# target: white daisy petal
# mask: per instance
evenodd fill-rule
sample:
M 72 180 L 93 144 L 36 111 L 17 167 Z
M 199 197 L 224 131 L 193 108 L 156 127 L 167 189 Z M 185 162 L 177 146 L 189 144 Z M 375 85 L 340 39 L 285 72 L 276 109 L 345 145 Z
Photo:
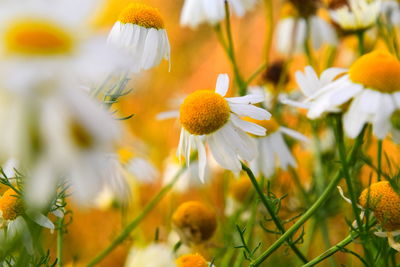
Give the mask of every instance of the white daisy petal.
M 229 78 L 228 74 L 219 74 L 218 78 L 217 79 L 215 92 L 222 96 L 225 96 L 228 91 L 229 87 Z
M 267 111 L 266 110 L 252 105 L 238 104 L 229 103 L 232 112 L 233 112 L 240 116 L 245 116 L 250 117 L 254 119 L 261 120 L 268 120 L 271 118 L 271 114 Z

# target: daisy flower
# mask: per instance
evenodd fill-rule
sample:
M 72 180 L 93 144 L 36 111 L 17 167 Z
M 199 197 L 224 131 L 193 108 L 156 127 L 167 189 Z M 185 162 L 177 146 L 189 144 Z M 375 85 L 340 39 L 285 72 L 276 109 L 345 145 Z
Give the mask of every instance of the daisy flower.
M 109 47 L 106 42 L 106 37 L 90 35 L 89 20 L 97 1 L 89 0 L 84 2 L 77 0 L 57 0 L 50 3 L 39 0 L 24 1 L 24 6 L 14 1 L 1 1 L 0 6 L 0 54 L 2 58 L 0 65 L 0 75 L 3 88 L 15 93 L 21 93 L 25 94 L 29 91 L 38 90 L 48 90 L 63 87 L 67 90 L 71 87 L 78 87 L 90 83 L 96 83 L 116 67 L 124 65 L 125 60 L 117 50 Z
M 289 54 L 293 52 L 297 53 L 304 52 L 305 47 L 305 43 L 307 40 L 311 40 L 312 47 L 317 50 L 324 44 L 328 44 L 334 46 L 336 46 L 338 42 L 336 33 L 332 25 L 315 14 L 316 8 L 315 11 L 308 14 L 299 15 L 298 12 L 291 12 L 278 22 L 276 32 L 277 32 L 276 41 L 277 50 L 284 54 Z M 300 2 L 304 5 L 303 1 Z
M 188 164 L 193 150 L 197 148 L 198 154 L 200 179 L 204 181 L 207 156 L 205 144 L 208 144 L 212 154 L 217 163 L 224 168 L 237 173 L 241 170 L 241 166 L 240 159 L 251 161 L 256 155 L 256 145 L 246 132 L 261 136 L 265 135 L 265 129 L 256 124 L 242 120 L 239 116 L 245 116 L 260 120 L 265 120 L 270 118 L 271 114 L 267 111 L 252 105 L 263 101 L 264 99 L 257 95 L 249 95 L 241 97 L 224 98 L 229 88 L 229 78 L 227 74 L 219 74 L 215 92 L 207 90 L 200 90 L 193 93 L 186 97 L 180 108 L 180 113 L 179 117 L 182 125 L 178 150 L 178 157 L 184 156 Z
M 366 0 L 347 0 L 347 4 L 344 5 L 336 9 L 330 11 L 330 15 L 333 21 L 337 23 L 343 30 L 349 31 L 353 31 L 364 30 L 369 28 L 374 25 L 380 13 L 381 9 L 381 0 L 374 0 L 370 1 Z
M 120 13 L 118 21 L 114 25 L 108 37 L 108 42 L 120 48 L 123 48 L 128 53 L 131 60 L 132 66 L 130 69 L 134 72 L 139 72 L 142 70 L 147 70 L 158 65 L 164 59 L 170 61 L 170 46 L 167 33 L 165 29 L 164 22 L 160 13 L 157 9 L 144 4 L 136 3 L 131 3 Z
M 185 244 L 200 244 L 205 242 L 209 240 L 214 234 L 216 230 L 217 226 L 217 220 L 215 212 L 210 208 L 202 203 L 197 201 L 189 201 L 181 204 L 172 215 L 172 222 L 176 228 L 178 233 Z
M 224 0 L 216 0 L 212 1 L 208 0 L 185 0 L 181 13 L 180 22 L 181 26 L 188 26 L 192 28 L 196 28 L 203 23 L 207 23 L 213 25 L 217 24 L 225 18 L 225 11 Z M 245 13 L 253 8 L 257 2 L 257 0 L 228 0 L 228 1 L 234 12 L 237 16 L 242 17 Z
M 361 57 L 354 62 L 351 67 L 338 78 L 342 71 L 335 69 L 329 70 L 328 75 L 331 82 L 313 83 L 312 80 L 303 79 L 301 74 L 297 75 L 303 90 L 308 86 L 311 90 L 308 94 L 308 101 L 309 106 L 308 117 L 312 119 L 320 117 L 324 112 L 338 112 L 342 111 L 342 105 L 350 101 L 350 105 L 343 117 L 344 123 L 344 129 L 347 135 L 351 138 L 355 138 L 359 134 L 366 123 L 371 123 L 373 127 L 373 134 L 379 139 L 384 139 L 389 132 L 397 132 L 396 115 L 395 111 L 400 109 L 400 63 L 395 57 L 384 51 L 375 51 Z
M 268 130 L 266 136 L 255 136 L 254 138 L 257 144 L 258 150 L 258 156 L 250 162 L 250 167 L 256 176 L 262 175 L 267 178 L 269 178 L 273 176 L 277 167 L 287 171 L 289 166 L 294 168 L 297 166 L 296 161 L 284 139 L 283 135 L 287 135 L 299 141 L 308 142 L 308 138 L 298 132 L 280 125 L 272 118 L 268 121 L 264 120 L 260 121 L 259 120 L 249 119 L 250 122 L 254 122 Z
M 32 237 L 28 228 L 28 223 L 26 222 L 25 215 L 37 224 L 54 232 L 55 227 L 51 220 L 42 214 L 38 213 L 34 213 L 28 212 L 25 208 L 23 201 L 20 196 L 17 192 L 10 188 L 11 189 L 6 190 L 0 199 L 0 242 L 12 242 L 16 239 L 21 238 L 22 241 L 29 254 L 34 252 Z M 56 212 L 53 214 L 57 215 L 60 214 Z
M 369 188 L 364 189 L 359 198 L 359 207 L 362 211 L 360 215 L 363 218 L 366 209 L 370 210 L 379 223 L 381 228 L 376 232 L 374 234 L 379 237 L 387 237 L 389 245 L 395 250 L 400 251 L 400 244 L 394 240 L 394 236 L 400 235 L 400 214 L 399 210 L 400 204 L 400 197 L 396 191 L 392 187 L 388 181 L 382 181 L 371 184 Z M 351 204 L 351 200 L 344 196 L 343 190 L 338 186 L 339 192 L 344 199 Z M 356 227 L 357 226 L 354 222 L 352 226 Z

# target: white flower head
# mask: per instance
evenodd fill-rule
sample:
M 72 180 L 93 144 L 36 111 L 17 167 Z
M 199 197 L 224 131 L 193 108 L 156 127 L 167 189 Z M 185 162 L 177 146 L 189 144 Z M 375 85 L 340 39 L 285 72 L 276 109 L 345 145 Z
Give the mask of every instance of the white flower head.
M 344 30 L 351 31 L 364 30 L 369 28 L 374 25 L 381 11 L 381 0 L 375 0 L 371 1 L 365 0 L 348 0 L 348 5 L 344 5 L 334 10 L 330 10 L 330 15 L 333 21 L 337 23 Z
M 164 59 L 170 61 L 170 46 L 167 33 L 164 27 L 164 22 L 159 11 L 155 8 L 139 3 L 131 3 L 121 12 L 118 20 L 114 25 L 108 37 L 108 41 L 109 43 L 125 50 L 131 62 L 130 70 L 134 72 L 139 72 L 142 70 L 147 70 L 158 65 Z
M 192 28 L 197 28 L 201 23 L 206 23 L 214 25 L 221 21 L 225 18 L 225 11 L 224 0 L 185 0 L 182 10 L 181 15 L 180 22 L 182 26 L 188 26 Z M 244 15 L 247 11 L 252 9 L 254 7 L 258 0 L 228 0 L 228 2 L 232 8 L 235 14 L 240 17 Z
M 199 90 L 189 95 L 184 101 L 180 108 L 180 120 L 182 127 L 178 151 L 178 156 L 184 156 L 187 162 L 189 162 L 193 150 L 197 148 L 199 159 L 199 174 L 202 181 L 204 180 L 207 154 L 204 143 L 208 145 L 214 158 L 218 163 L 222 167 L 237 173 L 241 170 L 241 166 L 240 159 L 250 161 L 255 157 L 257 152 L 255 142 L 245 132 L 260 136 L 265 135 L 265 129 L 257 124 L 245 121 L 239 116 L 245 116 L 260 120 L 265 120 L 270 119 L 271 115 L 268 111 L 253 105 L 261 102 L 265 99 L 258 95 L 249 95 L 241 97 L 224 97 L 229 89 L 229 78 L 227 74 L 220 74 L 217 80 L 215 92 L 207 90 Z
M 0 72 L 1 84 L 4 89 L 25 94 L 36 89 L 49 90 L 62 87 L 67 88 L 80 86 L 84 83 L 91 83 L 98 82 L 104 75 L 109 73 L 123 58 L 113 49 L 107 46 L 105 37 L 90 35 L 89 24 L 89 19 L 97 1 L 61 0 L 52 1 L 28 0 L 23 3 L 12 1 L 1 1 L 0 6 L 0 54 L 3 60 L 0 64 Z
M 398 125 L 393 117 L 400 108 L 400 82 L 399 77 L 400 63 L 395 57 L 384 51 L 375 51 L 363 56 L 354 62 L 352 66 L 347 70 L 333 68 L 325 71 L 319 80 L 312 68 L 307 68 L 305 74 L 297 73 L 297 81 L 304 94 L 308 97 L 305 103 L 298 105 L 309 109 L 307 114 L 310 119 L 318 118 L 328 112 L 338 112 L 343 111 L 342 105 L 350 101 L 350 105 L 343 116 L 345 133 L 351 138 L 356 138 L 366 123 L 372 124 L 373 128 L 373 134 L 379 139 L 384 139 L 390 131 L 396 136 Z M 289 100 L 285 103 L 291 103 Z

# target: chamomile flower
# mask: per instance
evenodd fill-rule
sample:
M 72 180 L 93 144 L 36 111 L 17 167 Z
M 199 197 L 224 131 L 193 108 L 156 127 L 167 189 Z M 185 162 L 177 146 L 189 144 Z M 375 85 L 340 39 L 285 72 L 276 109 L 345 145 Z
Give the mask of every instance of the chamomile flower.
M 1 125 L 7 125 L 7 131 L 2 131 L 0 146 L 13 157 L 19 160 L 20 169 L 26 176 L 25 196 L 29 204 L 41 207 L 47 205 L 55 193 L 55 188 L 61 183 L 67 182 L 70 186 L 72 196 L 82 204 L 89 204 L 104 186 L 109 186 L 121 194 L 124 190 L 124 180 L 118 175 L 117 160 L 112 154 L 119 141 L 121 131 L 117 122 L 105 111 L 101 105 L 81 91 L 72 88 L 68 91 L 57 91 L 35 97 L 7 99 L 9 107 L 5 108 L 15 116 L 2 116 L 0 121 Z
M 384 51 L 375 51 L 361 57 L 353 63 L 347 71 L 342 73 L 338 70 L 332 69 L 328 72 L 331 82 L 318 82 L 314 83 L 300 74 L 298 76 L 298 81 L 303 91 L 308 92 L 308 102 L 309 106 L 308 117 L 312 119 L 320 117 L 324 112 L 337 112 L 342 111 L 342 105 L 350 101 L 350 105 L 343 117 L 345 133 L 351 138 L 355 138 L 359 134 L 366 123 L 371 123 L 373 127 L 373 134 L 379 139 L 384 139 L 388 133 L 397 131 L 397 127 L 395 115 L 395 111 L 400 109 L 400 63 L 395 57 Z M 314 75 L 307 75 L 312 78 L 316 81 Z M 338 79 L 338 74 L 343 74 Z M 313 73 L 309 68 L 309 74 Z
M 23 6 L 15 1 L 1 1 L 0 6 L 0 54 L 2 58 L 0 65 L 0 74 L 2 88 L 13 92 L 26 94 L 30 91 L 47 90 L 63 87 L 63 88 L 78 87 L 86 83 L 96 83 L 107 74 L 123 60 L 122 56 L 118 55 L 118 51 L 107 46 L 105 37 L 91 35 L 88 21 L 96 1 L 89 0 L 84 2 L 77 0 L 57 0 L 50 3 L 39 0 L 30 0 L 24 2 Z
M 370 1 L 366 0 L 347 0 L 347 4 L 345 4 L 338 8 L 330 11 L 330 15 L 333 21 L 337 23 L 343 30 L 350 31 L 354 31 L 365 30 L 369 28 L 374 25 L 381 11 L 381 0 L 374 0 Z
M 47 217 L 42 214 L 38 213 L 32 213 L 27 211 L 25 206 L 21 197 L 17 192 L 10 188 L 1 196 L 0 201 L 0 242 L 11 242 L 17 238 L 21 238 L 25 247 L 29 253 L 33 253 L 33 248 L 32 237 L 29 231 L 27 222 L 25 218 L 29 218 L 33 221 L 39 225 L 52 231 L 56 228 L 54 225 Z
M 384 231 L 380 230 L 374 234 L 380 237 L 387 237 L 389 245 L 395 250 L 400 251 L 400 244 L 394 240 L 394 236 L 400 235 L 400 197 L 394 190 L 388 181 L 375 182 L 368 188 L 364 189 L 359 198 L 360 207 L 364 210 L 368 209 L 373 212 L 373 214 Z M 343 197 L 342 190 L 339 188 L 340 191 Z M 348 198 L 346 201 L 351 202 Z
M 167 33 L 165 29 L 164 22 L 160 13 L 157 9 L 140 3 L 131 3 L 120 13 L 118 21 L 114 25 L 108 37 L 108 42 L 120 48 L 123 48 L 130 56 L 132 65 L 130 69 L 134 72 L 139 72 L 142 70 L 146 70 L 158 65 L 164 59 L 170 61 L 170 46 Z
M 277 31 L 277 36 L 276 43 L 278 52 L 285 54 L 304 52 L 306 42 L 310 39 L 313 49 L 319 49 L 324 44 L 335 46 L 338 42 L 336 33 L 331 24 L 316 15 L 316 6 L 313 11 L 308 11 L 307 14 L 303 14 L 304 12 L 297 11 L 295 12 L 288 12 L 278 23 L 276 33 Z M 304 6 L 304 1 L 296 1 Z
M 253 122 L 267 129 L 267 133 L 266 136 L 253 137 L 257 143 L 258 150 L 258 154 L 256 158 L 250 162 L 250 166 L 256 176 L 262 175 L 267 178 L 270 178 L 275 172 L 277 167 L 285 170 L 287 170 L 289 166 L 294 168 L 297 166 L 296 161 L 284 139 L 283 135 L 287 135 L 299 141 L 308 142 L 308 138 L 298 132 L 280 125 L 273 119 L 258 121 L 260 120 L 249 119 L 249 121 Z
M 198 90 L 186 97 L 180 108 L 180 120 L 182 127 L 178 150 L 178 156 L 183 155 L 188 163 L 193 150 L 197 148 L 199 159 L 199 175 L 201 180 L 204 181 L 207 156 L 205 144 L 208 144 L 212 154 L 217 163 L 224 168 L 237 173 L 241 170 L 241 166 L 240 159 L 249 161 L 255 158 L 257 152 L 255 142 L 245 132 L 260 136 L 265 135 L 265 129 L 256 124 L 242 120 L 239 116 L 246 116 L 260 120 L 265 120 L 271 117 L 270 112 L 252 105 L 263 101 L 264 99 L 258 95 L 249 95 L 241 97 L 234 97 L 228 98 L 224 97 L 228 91 L 229 85 L 229 77 L 225 74 L 221 74 L 218 78 L 215 92 L 207 90 Z
M 188 26 L 192 28 L 197 28 L 201 23 L 206 23 L 214 25 L 221 21 L 225 18 L 225 13 L 224 0 L 217 0 L 213 1 L 207 0 L 185 0 L 181 13 L 180 24 L 183 26 Z M 242 17 L 245 13 L 253 8 L 257 2 L 257 0 L 228 0 L 228 2 L 237 16 Z
M 210 239 L 213 235 L 217 227 L 216 215 L 214 211 L 202 203 L 197 201 L 189 201 L 180 205 L 173 214 L 172 221 L 177 230 L 178 234 L 180 235 L 183 242 L 187 244 L 200 244 L 205 242 Z
M 206 261 L 206 260 L 203 256 L 198 253 L 193 253 L 195 254 L 188 254 L 180 256 L 176 261 L 178 267 L 215 267 L 215 266 Z

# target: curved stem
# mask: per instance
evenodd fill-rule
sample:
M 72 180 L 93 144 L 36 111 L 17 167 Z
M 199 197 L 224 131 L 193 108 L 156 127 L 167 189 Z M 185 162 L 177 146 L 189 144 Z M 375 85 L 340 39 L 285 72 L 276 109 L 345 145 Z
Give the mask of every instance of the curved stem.
M 242 169 L 246 172 L 252 183 L 265 208 L 266 208 L 276 226 L 283 235 L 286 231 L 280 219 L 275 213 L 273 205 L 266 197 L 256 179 L 250 168 L 249 168 L 244 164 L 242 162 Z M 296 246 L 292 243 L 290 239 L 286 240 L 286 241 L 290 247 L 299 258 L 301 260 L 305 263 L 308 262 L 306 258 Z
M 355 232 L 355 233 L 349 235 L 344 239 L 332 247 L 303 266 L 304 267 L 308 267 L 313 266 L 331 256 L 342 249 L 349 244 L 359 236 L 359 233 Z
M 381 168 L 382 162 L 382 148 L 383 142 L 382 140 L 378 140 L 377 158 L 377 167 L 378 181 L 382 180 L 381 179 L 382 167 Z
M 308 219 L 312 217 L 317 210 L 321 207 L 330 196 L 333 191 L 335 191 L 337 185 L 342 178 L 342 174 L 341 170 L 338 170 L 334 177 L 328 185 L 325 190 L 312 206 L 303 214 L 295 224 L 291 227 L 276 241 L 265 251 L 257 258 L 250 263 L 251 267 L 258 266 L 262 263 L 276 250 L 294 234 Z M 364 130 L 357 138 L 352 150 L 348 158 L 349 165 L 352 165 L 356 161 L 358 153 L 363 141 Z
M 87 267 L 91 267 L 94 266 L 102 260 L 127 238 L 130 234 L 140 223 L 149 213 L 163 198 L 173 187 L 173 186 L 178 180 L 181 175 L 185 169 L 183 166 L 177 173 L 174 177 L 171 182 L 162 188 L 158 193 L 143 209 L 140 214 L 133 219 L 122 231 L 114 240 L 109 246 L 102 251 L 93 259 L 87 264 Z

